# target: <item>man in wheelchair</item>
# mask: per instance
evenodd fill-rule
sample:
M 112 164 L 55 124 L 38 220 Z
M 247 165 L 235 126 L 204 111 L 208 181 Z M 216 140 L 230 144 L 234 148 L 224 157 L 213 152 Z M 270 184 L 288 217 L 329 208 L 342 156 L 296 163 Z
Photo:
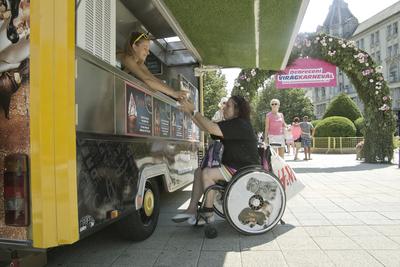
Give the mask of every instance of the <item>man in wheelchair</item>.
M 212 190 L 207 194 L 206 201 L 201 211 L 201 216 L 197 216 L 198 208 L 198 203 L 206 189 L 214 184 L 218 181 L 224 181 L 229 182 L 236 171 L 244 167 L 254 165 L 259 165 L 260 161 L 257 148 L 257 139 L 250 121 L 250 107 L 248 102 L 241 96 L 231 96 L 223 109 L 224 119 L 226 120 L 216 123 L 204 117 L 198 112 L 194 112 L 194 105 L 186 99 L 180 100 L 181 110 L 191 115 L 192 121 L 202 130 L 211 134 L 212 138 L 220 141 L 223 145 L 223 149 L 222 158 L 219 164 L 215 164 L 215 159 L 203 162 L 202 166 L 195 171 L 191 200 L 188 208 L 182 213 L 178 214 L 171 219 L 177 223 L 188 221 L 187 222 L 192 225 L 203 225 L 214 221 L 213 210 L 214 196 L 215 192 Z M 242 218 L 248 218 L 244 213 Z

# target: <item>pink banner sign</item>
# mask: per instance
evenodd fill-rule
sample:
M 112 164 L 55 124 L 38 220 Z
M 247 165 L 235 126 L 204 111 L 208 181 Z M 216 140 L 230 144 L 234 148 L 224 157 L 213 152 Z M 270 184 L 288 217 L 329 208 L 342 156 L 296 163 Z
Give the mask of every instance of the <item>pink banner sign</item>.
M 280 89 L 289 88 L 299 88 L 322 87 L 332 87 L 336 86 L 337 82 L 336 77 L 336 66 L 326 62 L 322 60 L 309 58 L 300 58 L 295 60 L 291 66 L 286 67 L 286 69 L 278 73 L 275 78 L 276 82 L 276 88 Z

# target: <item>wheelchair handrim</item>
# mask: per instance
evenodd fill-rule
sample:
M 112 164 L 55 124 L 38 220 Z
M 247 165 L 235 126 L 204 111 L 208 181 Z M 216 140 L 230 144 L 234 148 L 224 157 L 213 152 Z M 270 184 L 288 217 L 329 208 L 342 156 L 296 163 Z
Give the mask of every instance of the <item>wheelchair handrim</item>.
M 286 202 L 286 195 L 283 187 L 277 178 L 273 174 L 265 172 L 262 168 L 247 168 L 234 176 L 225 191 L 224 206 L 224 213 L 226 218 L 233 227 L 240 232 L 249 235 L 253 235 L 262 234 L 270 230 L 275 227 L 282 217 L 285 210 Z M 267 200 L 263 203 L 262 208 L 257 210 L 257 207 L 252 206 L 250 202 L 255 200 L 254 204 L 259 202 L 256 197 L 248 197 L 252 195 L 254 196 L 258 195 L 246 189 L 244 185 L 236 186 L 238 182 L 241 183 L 247 183 L 251 179 L 250 174 L 253 177 L 257 177 L 265 182 L 273 184 L 274 188 L 276 185 L 276 197 L 272 198 L 271 203 Z M 266 211 L 266 206 L 273 210 L 268 214 Z M 267 221 L 264 225 L 259 222 L 264 220 Z M 248 198 L 249 198 L 248 206 L 245 204 Z M 260 213 L 263 219 L 254 219 L 256 218 L 260 218 Z M 244 179 L 244 177 L 247 177 L 247 181 L 240 179 Z M 242 200 L 238 200 L 242 196 L 243 196 Z M 238 189 L 240 188 L 244 188 L 244 190 Z M 273 219 L 270 222 L 269 218 Z

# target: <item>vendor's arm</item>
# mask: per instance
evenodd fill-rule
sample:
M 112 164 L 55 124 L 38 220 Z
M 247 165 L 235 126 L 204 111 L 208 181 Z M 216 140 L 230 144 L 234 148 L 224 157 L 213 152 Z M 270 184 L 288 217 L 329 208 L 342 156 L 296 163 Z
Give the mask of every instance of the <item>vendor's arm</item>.
M 192 118 L 194 122 L 198 127 L 204 131 L 206 131 L 213 135 L 221 137 L 223 137 L 222 131 L 217 123 L 215 123 L 201 115 L 199 112 L 195 112 L 193 117 Z M 184 99 L 180 101 L 181 106 L 181 110 L 187 113 L 192 114 L 194 111 L 194 105 L 187 100 L 185 99 Z
M 185 97 L 187 93 L 183 91 L 176 91 L 155 77 L 147 68 L 144 64 L 140 66 L 132 57 L 124 55 L 126 56 L 122 56 L 121 60 L 123 64 L 127 68 L 136 76 L 152 89 L 159 91 L 172 97 L 177 99 L 181 99 Z

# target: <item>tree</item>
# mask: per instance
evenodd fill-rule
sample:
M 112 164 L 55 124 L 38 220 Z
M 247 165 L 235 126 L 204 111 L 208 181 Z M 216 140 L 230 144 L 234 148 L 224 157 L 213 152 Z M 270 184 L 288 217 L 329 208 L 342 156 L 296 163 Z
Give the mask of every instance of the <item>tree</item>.
M 237 80 L 236 78 L 234 87 L 232 91 L 232 95 L 239 95 L 245 97 L 251 104 L 255 104 L 255 102 L 257 95 L 258 89 L 263 87 L 266 80 L 270 78 L 272 72 L 264 70 L 258 69 L 243 69 L 239 74 Z
M 220 102 L 221 98 L 227 95 L 227 92 L 225 88 L 227 82 L 224 75 L 219 71 L 213 71 L 204 73 L 204 87 L 203 85 L 204 93 L 204 113 L 205 117 L 211 119 L 215 113 L 218 109 L 218 103 Z
M 252 119 L 253 125 L 256 131 L 264 131 L 265 123 L 265 115 L 271 110 L 270 105 L 271 99 L 275 98 L 280 100 L 280 110 L 284 115 L 286 123 L 289 124 L 292 122 L 293 118 L 297 116 L 301 118 L 306 115 L 311 119 L 314 117 L 313 112 L 313 105 L 308 97 L 305 96 L 305 91 L 300 89 L 288 89 L 280 90 L 276 89 L 274 81 L 270 81 L 272 82 L 267 83 L 264 89 L 260 93 Z
M 323 117 L 324 119 L 328 117 L 335 116 L 340 116 L 345 117 L 349 119 L 353 122 L 359 118 L 363 116 L 362 115 L 359 109 L 354 101 L 347 95 L 343 93 L 335 97 L 330 104 L 329 104 Z

